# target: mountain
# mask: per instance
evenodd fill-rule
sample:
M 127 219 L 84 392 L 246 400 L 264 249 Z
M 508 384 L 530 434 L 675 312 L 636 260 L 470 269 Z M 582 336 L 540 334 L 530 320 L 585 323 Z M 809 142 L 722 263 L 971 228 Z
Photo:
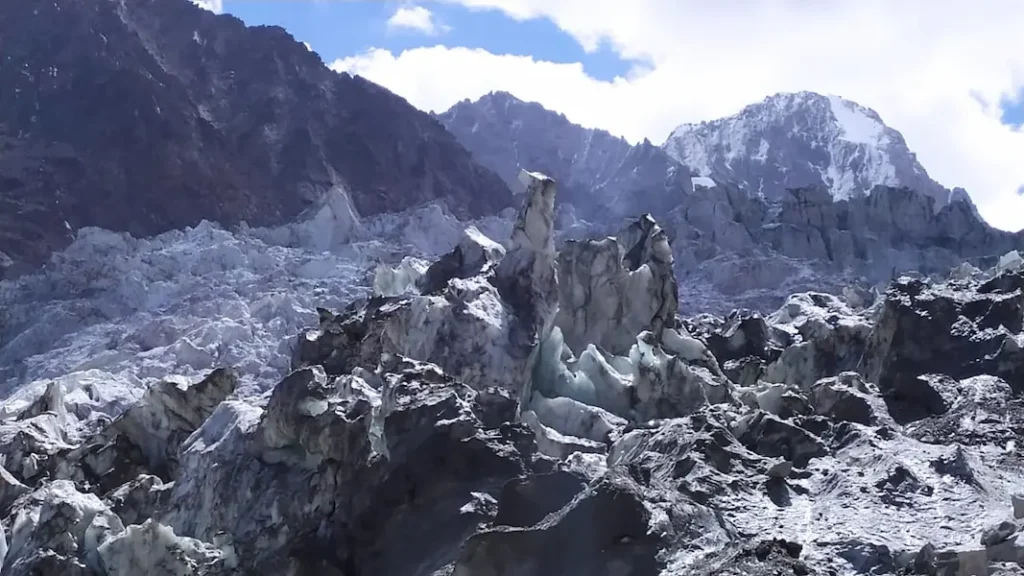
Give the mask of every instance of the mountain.
M 929 177 L 899 132 L 885 124 L 875 111 L 837 96 L 826 96 L 807 91 L 795 93 L 780 93 L 748 106 L 736 115 L 707 122 L 681 125 L 672 132 L 663 147 L 670 156 L 693 169 L 700 176 L 734 184 L 746 192 L 772 200 L 783 198 L 789 188 L 824 187 L 836 201 L 866 195 L 874 186 L 909 187 L 934 200 L 936 210 L 949 203 L 950 192 Z
M 578 215 L 590 219 L 603 219 L 637 215 L 646 212 L 660 213 L 677 205 L 692 189 L 689 171 L 658 147 L 646 141 L 636 146 L 603 130 L 587 129 L 572 123 L 563 115 L 549 111 L 536 103 L 525 102 L 506 92 L 492 92 L 476 101 L 463 100 L 437 117 L 482 164 L 495 172 L 515 190 L 519 171 L 524 168 L 544 173 L 559 181 L 562 202 L 572 205 Z
M 403 209 L 442 198 L 462 217 L 492 213 L 510 204 L 511 192 L 501 179 L 478 164 L 444 127 L 394 94 L 362 78 L 333 72 L 314 54 L 279 27 L 247 27 L 233 16 L 212 14 L 185 0 L 27 0 L 0 3 L 0 252 L 10 260 L 35 264 L 69 243 L 80 227 L 97 226 L 144 236 L 196 224 L 204 218 L 224 223 L 274 224 L 289 221 L 337 185 L 347 189 L 358 212 L 366 214 Z
M 985 223 L 964 189 L 948 190 L 929 178 L 898 132 L 884 125 L 876 113 L 850 101 L 807 92 L 775 95 L 735 116 L 676 129 L 661 148 L 647 142 L 634 146 L 603 131 L 581 128 L 557 113 L 498 91 L 473 102 L 462 101 L 438 117 L 476 159 L 509 181 L 520 167 L 545 171 L 569 189 L 561 197 L 583 221 L 559 219 L 561 237 L 614 233 L 625 216 L 651 211 L 674 240 L 683 311 L 726 311 L 738 305 L 766 311 L 777 306 L 792 292 L 815 290 L 838 292 L 851 285 L 874 286 L 907 271 L 927 275 L 943 274 L 966 259 L 981 267 L 990 266 L 1003 254 L 1024 247 L 1024 234 L 999 231 Z

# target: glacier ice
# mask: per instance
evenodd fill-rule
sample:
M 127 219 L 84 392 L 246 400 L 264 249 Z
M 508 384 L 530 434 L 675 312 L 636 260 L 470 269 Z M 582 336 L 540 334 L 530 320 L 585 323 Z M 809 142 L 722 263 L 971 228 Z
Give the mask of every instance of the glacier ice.
M 138 390 L 173 373 L 196 378 L 215 366 L 232 365 L 240 372 L 240 394 L 259 394 L 278 381 L 290 368 L 294 335 L 317 322 L 317 307 L 340 309 L 353 300 L 371 294 L 374 270 L 378 263 L 396 263 L 410 254 L 398 278 L 381 278 L 382 285 L 398 291 L 416 274 L 419 263 L 448 251 L 465 235 L 466 223 L 460 222 L 441 205 L 433 204 L 403 213 L 359 219 L 342 189 L 334 189 L 307 219 L 274 229 L 242 227 L 232 232 L 205 221 L 194 227 L 145 239 L 94 228 L 79 229 L 75 242 L 35 273 L 0 281 L 0 396 L 22 403 L 41 393 L 49 381 L 60 380 L 82 408 L 90 403 L 116 411 L 138 399 Z M 488 217 L 472 224 L 484 233 L 499 237 L 513 226 L 502 217 Z M 92 402 L 90 393 L 104 396 Z
M 321 573 L 345 565 L 358 574 L 475 573 L 533 561 L 551 573 L 620 566 L 624 558 L 663 574 L 713 574 L 731 566 L 750 575 L 825 567 L 845 576 L 857 570 L 889 573 L 917 557 L 926 562 L 1011 562 L 1021 548 L 1010 540 L 978 548 L 983 535 L 1006 536 L 1013 494 L 1024 492 L 1015 447 L 1024 320 L 1019 270 L 971 272 L 946 285 L 899 278 L 883 297 L 798 293 L 767 318 L 742 310 L 726 317 L 679 318 L 671 249 L 657 224 L 645 216 L 610 237 L 554 245 L 554 182 L 540 174 L 524 173 L 528 190 L 517 219 L 483 219 L 466 229 L 435 203 L 401 215 L 359 218 L 336 193 L 305 220 L 279 229 L 224 230 L 209 224 L 144 240 L 88 228 L 41 272 L 0 283 L 5 318 L 3 347 L 5 399 L 0 405 L 0 509 L 12 508 L 0 530 L 0 562 L 14 574 L 53 565 L 59 573 L 114 574 L 161 569 L 168 573 L 231 574 L 237 564 L 261 573 Z M 499 524 L 518 503 L 543 513 L 530 525 Z M 923 417 L 911 410 L 930 394 L 943 404 Z M 529 491 L 560 483 L 575 487 L 560 495 Z M 518 481 L 526 500 L 505 499 L 507 488 Z M 574 535 L 580 548 L 551 541 L 551 534 Z M 239 375 L 210 369 L 221 363 L 234 363 Z

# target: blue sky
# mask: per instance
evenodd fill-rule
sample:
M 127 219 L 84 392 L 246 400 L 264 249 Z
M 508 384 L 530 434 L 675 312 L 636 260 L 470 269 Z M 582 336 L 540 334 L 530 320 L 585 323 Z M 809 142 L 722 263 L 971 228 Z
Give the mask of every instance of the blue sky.
M 495 10 L 472 10 L 459 5 L 434 3 L 427 4 L 439 29 L 434 34 L 426 34 L 421 30 L 388 26 L 388 21 L 401 7 L 412 8 L 416 5 L 385 1 L 304 2 L 272 0 L 224 0 L 224 11 L 234 15 L 250 25 L 278 25 L 289 31 L 297 40 L 309 43 L 325 62 L 362 53 L 371 48 L 383 48 L 394 52 L 439 44 L 483 49 L 495 54 L 529 55 L 539 60 L 564 63 L 581 62 L 586 73 L 595 79 L 608 81 L 628 73 L 634 63 L 621 59 L 610 47 L 603 45 L 594 53 L 587 54 L 576 40 L 547 19 L 514 20 Z
M 246 0 L 223 0 L 223 9 L 251 25 L 279 25 L 289 31 L 296 39 L 310 44 L 326 62 L 363 53 L 372 48 L 382 48 L 395 53 L 426 46 L 441 45 L 484 49 L 491 53 L 530 56 L 537 60 L 561 63 L 579 62 L 588 76 L 601 81 L 612 81 L 616 76 L 625 77 L 635 63 L 622 58 L 605 43 L 595 52 L 587 53 L 576 40 L 548 19 L 540 18 L 516 21 L 499 10 L 473 10 L 457 4 L 427 2 L 436 29 L 429 34 L 419 29 L 389 26 L 388 22 L 400 8 L 415 9 L 417 4 L 395 1 L 349 0 L 344 1 Z M 1012 126 L 1024 126 L 1024 90 L 1015 98 L 1005 98 L 1000 102 L 1003 123 Z
M 1001 107 L 1003 112 L 1002 119 L 1003 123 L 1014 126 L 1019 126 L 1024 125 L 1024 89 L 1018 95 L 1016 99 L 1004 99 L 1001 103 Z
M 876 110 L 889 126 L 899 131 L 932 177 L 945 186 L 966 188 L 989 223 L 1008 229 L 1024 228 L 1024 38 L 1024 0 L 967 4 L 960 0 L 867 1 L 823 0 L 808 11 L 806 0 L 744 0 L 740 11 L 730 1 L 678 0 L 192 0 L 237 16 L 250 25 L 279 25 L 310 46 L 333 69 L 361 75 L 397 93 L 422 110 L 444 111 L 458 101 L 501 89 L 561 113 L 574 123 L 606 130 L 636 143 L 646 138 L 659 144 L 679 124 L 723 117 L 776 92 L 807 90 L 842 96 Z M 647 61 L 637 62 L 620 57 L 619 53 L 646 55 Z M 581 43 L 591 44 L 602 38 L 597 50 L 587 53 Z M 397 14 L 405 10 L 404 26 L 395 27 Z

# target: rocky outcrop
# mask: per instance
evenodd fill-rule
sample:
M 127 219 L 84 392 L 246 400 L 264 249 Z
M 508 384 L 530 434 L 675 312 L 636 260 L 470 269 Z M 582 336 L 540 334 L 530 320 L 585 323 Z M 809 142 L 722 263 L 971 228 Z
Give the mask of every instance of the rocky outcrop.
M 340 186 L 350 193 L 356 210 L 363 215 L 408 208 L 441 198 L 463 217 L 495 212 L 511 203 L 507 184 L 477 163 L 442 125 L 401 98 L 364 79 L 333 72 L 313 53 L 279 27 L 247 27 L 233 16 L 208 13 L 187 0 L 83 3 L 77 0 L 34 1 L 7 3 L 0 9 L 0 35 L 5 62 L 0 74 L 5 93 L 0 105 L 0 250 L 15 262 L 35 264 L 71 242 L 79 228 L 94 226 L 146 236 L 211 220 L 223 223 L 278 224 L 290 221 L 330 190 Z
M 111 419 L 92 417 L 56 383 L 0 406 L 0 556 L 3 574 L 304 575 L 567 574 L 571 575 L 984 573 L 1024 564 L 1018 542 L 1022 464 L 1016 450 L 1024 424 L 1018 356 L 1023 330 L 1021 271 L 1001 267 L 942 284 L 901 278 L 873 306 L 853 306 L 827 293 L 796 294 L 772 315 L 738 311 L 726 317 L 677 318 L 669 238 L 646 216 L 612 239 L 581 242 L 558 252 L 553 242 L 555 182 L 544 175 L 526 172 L 527 192 L 512 232 L 503 247 L 471 230 L 450 254 L 429 265 L 376 276 L 383 291 L 335 312 L 321 308 L 319 325 L 298 337 L 295 369 L 264 395 L 239 395 L 232 371 L 216 370 L 195 384 L 168 378 Z M 642 278 L 645 289 L 578 300 L 575 290 L 622 286 Z M 564 266 L 585 251 L 599 251 L 607 266 Z M 558 314 L 561 308 L 582 303 L 588 314 Z
M 357 367 L 373 370 L 383 354 L 395 354 L 432 362 L 476 389 L 500 385 L 517 395 L 529 388 L 536 344 L 550 332 L 558 301 L 553 230 L 555 182 L 543 175 L 523 172 L 527 193 L 507 247 L 500 249 L 477 233 L 472 233 L 450 253 L 427 269 L 419 279 L 405 284 L 416 293 L 391 297 L 378 296 L 364 302 L 357 302 L 339 316 L 322 310 L 320 328 L 306 334 L 297 348 L 296 365 L 321 364 L 332 374 L 344 374 Z M 384 287 L 387 293 L 398 292 L 392 287 Z
M 662 224 L 673 237 L 681 288 L 691 295 L 683 302 L 698 309 L 720 309 L 724 297 L 733 304 L 766 311 L 778 305 L 786 294 L 810 290 L 840 294 L 850 285 L 866 290 L 909 272 L 925 276 L 945 276 L 949 270 L 967 260 L 984 269 L 995 265 L 1000 255 L 1020 248 L 1024 242 L 1024 233 L 1011 233 L 992 229 L 965 203 L 952 203 L 937 211 L 932 201 L 918 191 L 904 188 L 875 187 L 868 196 L 836 202 L 819 188 L 790 189 L 780 201 L 765 202 L 723 185 L 713 190 L 700 189 Z
M 569 123 L 564 116 L 496 92 L 473 102 L 461 102 L 438 117 L 482 163 L 512 183 L 521 165 L 540 166 L 561 183 L 563 194 L 556 224 L 562 238 L 575 239 L 612 234 L 643 212 L 652 212 L 673 243 L 684 312 L 712 311 L 721 315 L 738 306 L 765 312 L 775 309 L 792 293 L 812 291 L 840 294 L 848 287 L 869 290 L 908 272 L 929 276 L 943 274 L 966 260 L 986 270 L 1002 255 L 1024 247 L 1024 234 L 997 231 L 986 224 L 962 188 L 950 192 L 929 178 L 897 131 L 883 125 L 875 113 L 846 100 L 807 93 L 776 95 L 732 118 L 679 128 L 660 150 L 646 143 L 631 148 L 622 140 Z M 873 127 L 875 140 L 848 133 L 852 117 L 854 127 Z

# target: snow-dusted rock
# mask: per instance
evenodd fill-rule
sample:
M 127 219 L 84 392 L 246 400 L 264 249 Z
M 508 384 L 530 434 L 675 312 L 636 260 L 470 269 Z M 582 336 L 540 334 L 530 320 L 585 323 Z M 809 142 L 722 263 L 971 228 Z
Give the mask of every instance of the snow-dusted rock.
M 822 440 L 812 433 L 790 422 L 764 412 L 756 412 L 748 421 L 743 423 L 737 435 L 748 448 L 761 455 L 773 458 L 783 458 L 792 462 L 799 467 L 805 467 L 811 459 L 826 455 L 827 449 Z
M 763 377 L 766 381 L 792 384 L 807 389 L 820 379 L 857 368 L 873 326 L 864 316 L 855 313 L 837 297 L 826 294 L 809 293 L 792 295 L 778 311 L 768 317 L 767 321 L 782 342 L 784 348 L 777 358 L 766 367 Z
M 149 474 L 141 474 L 134 479 L 118 487 L 104 496 L 105 501 L 110 505 L 112 511 L 127 525 L 140 524 L 153 517 L 167 505 L 174 483 L 164 483 L 159 477 Z
M 768 324 L 760 314 L 746 310 L 735 310 L 726 317 L 724 325 L 715 328 L 705 334 L 709 349 L 720 363 L 747 357 L 755 357 L 770 361 L 776 359 L 781 349 L 773 340 L 773 335 Z
M 6 514 L 10 509 L 14 502 L 21 496 L 31 491 L 28 487 L 23 484 L 2 466 L 0 466 L 0 514 Z
M 51 465 L 51 458 L 73 447 L 74 438 L 68 429 L 69 422 L 64 414 L 56 412 L 46 411 L 23 419 L 10 419 L 0 423 L 0 464 L 19 482 L 33 484 L 38 479 L 47 475 L 47 471 Z M 27 412 L 31 413 L 35 411 L 31 405 Z M 57 386 L 50 391 L 60 390 Z
M 984 531 L 981 537 L 981 544 L 987 547 L 997 545 L 1010 539 L 1018 531 L 1018 527 L 1013 521 L 1003 521 L 997 525 L 989 528 Z
M 711 534 L 721 534 L 725 530 L 706 510 L 690 505 L 661 486 L 641 485 L 620 470 L 607 475 L 587 488 L 561 509 L 532 526 L 499 528 L 480 532 L 468 538 L 453 572 L 454 576 L 495 576 L 513 573 L 578 575 L 657 574 L 666 567 L 667 560 L 661 552 L 673 539 L 707 537 Z M 653 508 L 645 502 L 652 491 L 670 498 Z
M 416 284 L 421 293 L 428 294 L 440 291 L 447 287 L 449 281 L 453 279 L 463 279 L 488 273 L 490 268 L 502 260 L 505 255 L 504 247 L 483 235 L 474 225 L 466 228 L 463 237 L 453 250 L 443 256 L 427 268 Z
M 1002 378 L 1018 392 L 1024 390 L 1024 355 L 1018 338 L 1024 328 L 1024 273 L 1005 272 L 983 282 L 932 284 L 903 277 L 889 287 L 880 316 L 873 330 L 859 369 L 869 381 L 877 383 L 884 394 L 892 394 L 915 382 L 923 374 L 942 374 L 954 380 L 985 374 Z M 937 399 L 928 409 L 933 415 L 939 410 Z
M 237 383 L 237 375 L 229 369 L 217 369 L 195 384 L 183 379 L 172 379 L 161 382 L 149 389 L 138 403 L 119 416 L 99 433 L 61 457 L 56 469 L 59 475 L 75 479 L 87 485 L 95 485 L 104 492 L 119 486 L 143 473 L 149 473 L 167 480 L 176 476 L 179 446 L 212 414 L 219 404 L 233 392 Z
M 233 568 L 237 565 L 237 559 L 233 557 L 233 553 L 193 539 L 175 535 L 173 530 L 150 519 L 139 525 L 128 526 L 123 532 L 104 541 L 98 548 L 101 568 L 107 576 L 131 576 L 139 574 L 158 576 L 209 576 L 234 574 Z
M 320 555 L 299 555 L 312 537 L 333 543 L 334 556 L 367 568 L 368 573 L 410 573 L 414 566 L 442 566 L 446 555 L 455 555 L 464 533 L 494 514 L 478 507 L 466 508 L 465 495 L 472 490 L 494 491 L 508 479 L 532 469 L 537 452 L 528 429 L 507 423 L 513 417 L 516 401 L 491 391 L 478 392 L 446 375 L 437 366 L 391 355 L 382 359 L 378 372 L 330 376 L 319 366 L 299 369 L 277 386 L 263 409 L 235 401 L 225 402 L 183 446 L 178 476 L 161 520 L 177 534 L 210 543 L 220 538 L 231 545 L 243 568 L 267 574 L 316 568 Z M 429 539 L 412 529 L 440 521 L 451 528 L 434 530 Z M 379 554 L 396 546 L 406 546 L 403 555 Z M 500 428 L 489 429 L 484 422 L 500 420 Z M 382 501 L 405 504 L 379 506 Z
M 378 298 L 354 305 L 340 315 L 323 312 L 318 330 L 307 332 L 297 346 L 297 365 L 317 363 L 323 364 L 330 374 L 343 374 L 358 366 L 373 370 L 382 354 L 393 354 L 436 363 L 447 373 L 477 389 L 502 385 L 518 395 L 529 386 L 534 359 L 533 348 L 549 334 L 557 304 L 552 222 L 555 182 L 543 176 L 524 173 L 528 184 L 526 197 L 504 255 L 500 247 L 475 231 L 468 231 L 460 245 L 427 270 L 418 285 L 425 293 L 388 299 Z
M 2 571 L 5 575 L 58 574 L 92 574 L 98 567 L 97 547 L 124 530 L 122 521 L 96 496 L 79 492 L 71 481 L 57 480 L 18 501 L 10 516 L 10 532 L 7 554 L 3 561 Z
M 872 391 L 856 373 L 846 372 L 837 376 L 823 379 L 814 384 L 810 392 L 809 400 L 816 414 L 826 416 L 836 421 L 853 422 L 865 425 L 870 425 L 876 423 L 877 419 L 870 397 Z

